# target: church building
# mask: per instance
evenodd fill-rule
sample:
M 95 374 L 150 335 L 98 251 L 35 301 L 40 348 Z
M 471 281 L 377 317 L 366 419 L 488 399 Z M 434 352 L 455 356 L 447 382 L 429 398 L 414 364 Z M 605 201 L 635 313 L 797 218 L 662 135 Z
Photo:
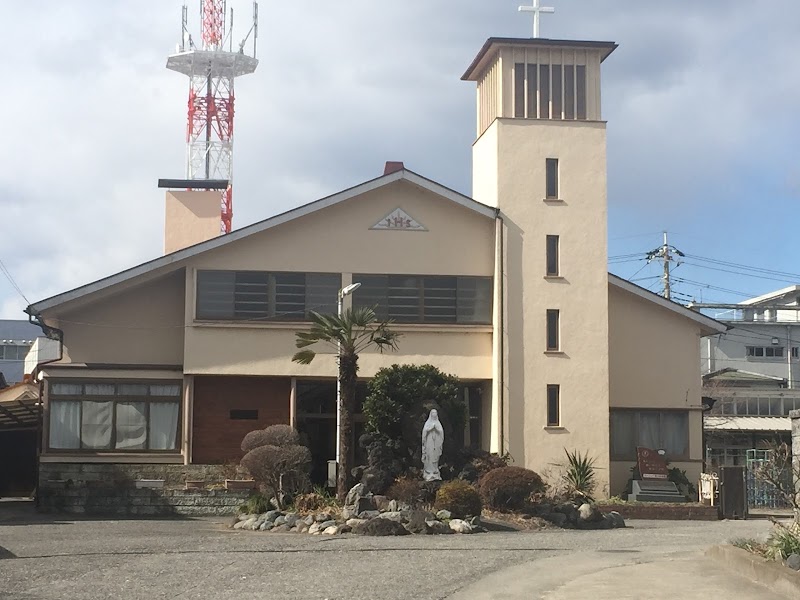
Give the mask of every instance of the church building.
M 335 456 L 336 357 L 320 355 L 310 366 L 292 362 L 296 332 L 306 327 L 308 311 L 335 313 L 339 291 L 355 282 L 362 285 L 344 300 L 345 306 L 376 306 L 402 335 L 397 353 L 363 353 L 358 376 L 365 382 L 379 369 L 396 363 L 431 364 L 460 379 L 469 414 L 464 443 L 512 456 L 515 464 L 546 472 L 565 459 L 565 449 L 589 454 L 597 463 L 601 497 L 623 493 L 639 445 L 665 451 L 667 460 L 697 481 L 703 462 L 700 339 L 726 331 L 725 325 L 607 273 L 606 123 L 601 114 L 601 67 L 618 46 L 612 42 L 490 38 L 461 77 L 477 86 L 477 134 L 473 149 L 473 189 L 469 197 L 393 162 L 379 177 L 222 236 L 215 235 L 220 198 L 216 192 L 168 191 L 165 256 L 29 306 L 30 317 L 62 342 L 60 359 L 41 366 L 45 402 L 39 484 L 73 478 L 79 465 L 148 465 L 166 471 L 236 461 L 244 433 L 276 423 L 291 423 L 308 436 L 319 479 L 326 462 Z M 356 418 L 356 435 L 363 429 L 363 419 Z

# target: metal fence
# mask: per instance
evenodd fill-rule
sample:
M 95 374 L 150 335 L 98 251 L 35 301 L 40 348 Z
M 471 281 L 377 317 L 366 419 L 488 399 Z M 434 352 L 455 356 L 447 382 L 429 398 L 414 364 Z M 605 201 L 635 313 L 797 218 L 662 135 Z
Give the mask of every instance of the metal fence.
M 757 478 L 756 473 L 758 469 L 769 463 L 771 450 L 760 450 L 752 449 L 747 451 L 747 465 L 746 474 L 748 508 L 768 508 L 777 509 L 790 507 L 782 495 L 778 492 L 774 486 Z M 788 488 L 792 482 L 792 473 L 788 468 L 783 474 L 784 482 Z

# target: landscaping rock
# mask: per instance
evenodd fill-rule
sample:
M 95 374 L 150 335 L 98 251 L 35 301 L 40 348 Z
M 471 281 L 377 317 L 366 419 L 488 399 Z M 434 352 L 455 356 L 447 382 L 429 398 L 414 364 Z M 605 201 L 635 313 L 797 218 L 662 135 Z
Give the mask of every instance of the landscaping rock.
M 397 500 L 393 499 L 389 501 L 387 508 L 387 512 L 397 512 L 401 509 L 399 509 L 399 505 Z
M 384 519 L 395 521 L 401 523 L 406 520 L 406 516 L 403 512 L 396 511 L 387 512 L 379 513 L 379 518 Z
M 428 527 L 428 534 L 451 534 L 455 532 L 446 524 L 440 521 L 436 520 L 430 520 L 425 522 Z
M 274 526 L 270 531 L 273 533 L 288 533 L 291 529 L 291 527 L 285 524 L 277 526 Z
M 450 511 L 444 510 L 439 510 L 436 514 L 436 518 L 440 520 L 447 520 L 451 519 L 452 516 Z
M 309 530 L 309 526 L 304 523 L 304 522 L 300 521 L 295 527 L 294 530 L 295 530 L 299 533 L 307 533 Z
M 321 512 L 323 513 L 318 513 L 315 517 L 316 522 L 325 522 L 333 519 L 334 518 L 332 514 L 325 512 Z
M 273 522 L 275 526 L 279 526 L 283 525 L 288 523 L 287 522 L 285 516 L 281 515 L 277 517 L 276 517 Z
M 265 519 L 268 521 L 273 522 L 277 519 L 276 518 L 282 515 L 281 511 L 277 510 L 270 510 L 272 511 L 267 511 L 265 514 Z
M 387 519 L 380 519 L 376 518 L 370 520 L 363 525 L 353 529 L 353 533 L 361 535 L 378 536 L 392 536 L 411 535 L 401 523 Z
M 345 502 L 345 506 L 354 506 L 359 498 L 363 497 L 367 495 L 368 491 L 366 487 L 363 483 L 358 483 L 350 489 L 346 497 Z
M 309 515 L 303 519 L 303 521 L 306 525 L 310 527 L 315 522 L 315 518 L 314 515 Z
M 567 515 L 560 512 L 554 512 L 542 516 L 542 518 L 551 523 L 559 527 L 563 527 L 567 524 L 568 520 Z
M 800 554 L 791 554 L 785 561 L 786 566 L 796 571 L 800 570 Z
M 449 528 L 457 533 L 466 534 L 473 533 L 473 527 L 467 522 L 463 520 L 459 519 L 452 519 L 449 523 Z
M 337 535 L 339 532 L 339 527 L 335 525 L 333 525 L 324 529 L 322 532 L 323 535 Z
M 379 516 L 383 514 L 376 510 L 371 510 L 369 511 L 365 511 L 357 515 L 358 518 L 368 520 Z
M 330 520 L 320 523 L 319 526 L 320 530 L 324 530 L 328 528 L 337 524 L 335 520 L 334 519 L 330 519 Z
M 274 526 L 274 524 L 273 523 L 269 521 L 265 521 L 260 525 L 259 529 L 262 531 L 267 531 L 271 530 Z
M 285 518 L 285 523 L 293 527 L 298 523 L 299 517 L 296 513 L 287 513 L 284 518 Z
M 418 510 L 416 510 L 409 513 L 405 526 L 408 531 L 415 534 L 426 534 L 430 533 L 430 528 L 427 523 L 429 521 L 435 520 L 434 516 L 429 512 Z
M 245 521 L 258 516 L 259 515 L 255 515 L 246 513 L 243 513 L 238 515 L 238 517 L 237 517 L 239 521 Z
M 615 511 L 609 513 L 604 517 L 612 523 L 612 528 L 625 528 L 626 526 L 624 519 L 621 514 Z
M 366 523 L 368 519 L 351 518 L 346 521 L 346 525 L 352 529 L 354 529 Z
M 234 524 L 233 528 L 239 530 L 243 529 L 247 521 L 239 521 L 235 524 Z
M 319 523 L 314 522 L 310 527 L 309 526 L 308 533 L 313 535 L 314 534 L 318 533 L 320 530 L 320 523 Z
M 579 520 L 584 523 L 597 523 L 603 520 L 603 515 L 599 508 L 594 504 L 584 503 L 578 508 Z
M 390 502 L 389 498 L 383 495 L 376 495 L 372 497 L 375 505 L 375 509 L 379 511 L 388 511 L 389 502 Z
M 252 517 L 242 522 L 241 521 L 242 525 L 241 529 L 249 530 L 253 530 L 254 526 L 257 522 L 258 521 L 257 517 Z

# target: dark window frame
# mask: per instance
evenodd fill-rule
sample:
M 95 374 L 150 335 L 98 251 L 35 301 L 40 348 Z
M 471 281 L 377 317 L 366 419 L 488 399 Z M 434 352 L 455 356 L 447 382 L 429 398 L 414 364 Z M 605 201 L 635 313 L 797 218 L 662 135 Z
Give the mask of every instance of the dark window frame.
M 548 277 L 560 277 L 560 236 L 556 235 L 546 235 L 546 264 L 545 275 Z
M 545 173 L 546 177 L 545 188 L 545 199 L 550 200 L 558 200 L 560 192 L 560 166 L 558 158 L 548 157 L 550 158 L 546 158 Z
M 561 407 L 560 384 L 547 384 L 547 427 L 561 427 Z
M 560 309 L 546 309 L 546 352 L 561 352 L 560 313 Z
M 121 380 L 95 379 L 53 379 L 47 381 L 47 396 L 48 416 L 46 424 L 46 436 L 43 436 L 43 444 L 48 454 L 82 454 L 86 455 L 109 454 L 121 455 L 130 454 L 174 455 L 181 453 L 183 429 L 183 384 L 182 380 L 134 379 Z M 111 403 L 111 434 L 108 448 L 84 448 L 81 432 L 79 448 L 50 448 L 52 421 L 51 406 L 53 402 L 79 402 L 82 422 L 83 402 Z M 152 449 L 148 447 L 135 449 L 116 449 L 117 425 L 117 404 L 133 403 L 140 402 L 145 404 L 146 445 L 150 445 L 150 405 L 157 403 L 178 405 L 175 445 L 174 449 Z M 85 386 L 81 394 L 59 394 L 53 392 L 53 386 L 58 384 L 81 385 L 94 384 L 115 385 L 115 393 L 106 395 L 85 394 Z M 151 396 L 150 385 L 171 385 L 178 386 L 180 392 L 175 396 Z M 117 394 L 118 385 L 147 385 L 148 395 Z

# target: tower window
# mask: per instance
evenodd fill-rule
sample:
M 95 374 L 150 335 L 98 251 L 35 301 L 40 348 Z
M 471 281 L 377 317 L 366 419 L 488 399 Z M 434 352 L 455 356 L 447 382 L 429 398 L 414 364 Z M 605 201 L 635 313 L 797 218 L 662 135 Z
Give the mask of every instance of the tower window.
M 560 350 L 560 311 L 558 310 L 550 309 L 546 311 L 546 318 L 547 322 L 546 326 L 547 332 L 547 341 L 546 350 L 552 352 L 556 352 Z
M 540 65 L 539 82 L 540 97 L 539 102 L 539 117 L 543 119 L 550 119 L 550 65 Z
M 587 120 L 587 67 L 583 65 L 541 64 L 519 62 L 514 65 L 514 118 L 566 120 Z
M 524 63 L 517 63 L 515 66 L 515 80 L 514 99 L 515 107 L 514 109 L 516 118 L 524 118 L 526 106 L 525 101 L 525 87 L 526 71 Z
M 586 66 L 576 66 L 576 88 L 577 110 L 577 119 L 582 120 L 587 120 L 586 95 L 586 87 L 587 83 L 586 78 Z
M 559 236 L 555 235 L 546 235 L 546 276 L 559 276 Z
M 558 159 L 552 158 L 548 158 L 546 161 L 546 199 L 558 199 L 559 195 L 559 164 Z
M 547 427 L 559 427 L 561 423 L 560 420 L 560 385 L 547 385 Z

